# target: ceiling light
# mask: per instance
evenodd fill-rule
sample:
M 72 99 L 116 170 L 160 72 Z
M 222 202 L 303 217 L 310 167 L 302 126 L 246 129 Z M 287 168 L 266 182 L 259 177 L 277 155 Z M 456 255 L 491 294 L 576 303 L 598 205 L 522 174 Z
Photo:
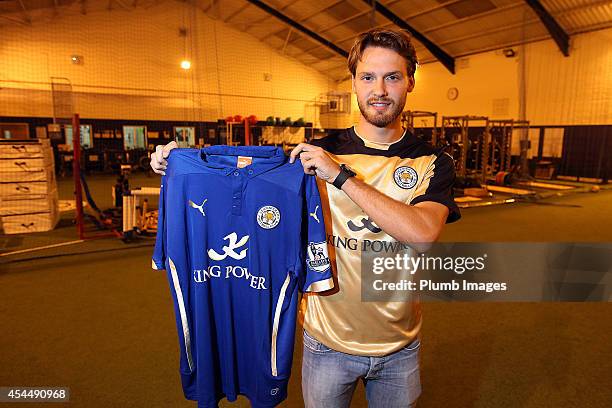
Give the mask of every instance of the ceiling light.
M 503 51 L 502 51 L 505 57 L 510 58 L 514 57 L 516 56 L 516 52 L 515 50 L 511 48 L 506 48 L 508 49 L 503 49 Z

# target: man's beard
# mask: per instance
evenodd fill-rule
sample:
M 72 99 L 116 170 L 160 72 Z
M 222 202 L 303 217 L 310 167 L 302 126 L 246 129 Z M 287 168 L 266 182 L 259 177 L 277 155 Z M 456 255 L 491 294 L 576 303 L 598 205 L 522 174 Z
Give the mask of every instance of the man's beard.
M 402 113 L 405 102 L 405 98 L 398 104 L 390 99 L 371 99 L 366 102 L 366 107 L 362 106 L 362 102 L 358 100 L 358 105 L 361 112 L 366 121 L 375 126 L 381 128 L 383 128 L 394 122 Z M 377 112 L 371 113 L 367 108 L 371 106 L 368 104 L 378 102 L 390 103 L 388 112 L 383 113 Z

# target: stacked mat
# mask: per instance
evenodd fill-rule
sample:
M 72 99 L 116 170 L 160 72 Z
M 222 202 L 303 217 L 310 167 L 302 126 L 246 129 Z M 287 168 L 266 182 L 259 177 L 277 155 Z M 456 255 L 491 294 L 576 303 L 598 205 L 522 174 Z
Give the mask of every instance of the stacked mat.
M 53 152 L 48 139 L 31 139 L 33 140 L 0 141 L 0 219 L 3 231 L 7 234 L 38 232 L 52 230 L 56 225 L 59 219 L 57 187 L 54 170 Z

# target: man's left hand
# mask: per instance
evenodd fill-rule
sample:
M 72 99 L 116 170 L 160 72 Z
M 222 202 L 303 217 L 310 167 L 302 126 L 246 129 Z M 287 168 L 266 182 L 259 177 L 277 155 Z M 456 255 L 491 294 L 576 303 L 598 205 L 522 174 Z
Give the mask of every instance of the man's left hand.
M 333 183 L 333 182 L 340 172 L 340 167 L 329 155 L 325 150 L 320 147 L 304 143 L 300 143 L 290 152 L 290 163 L 292 163 L 299 157 L 300 160 L 306 174 L 316 175 L 316 176 L 329 183 Z

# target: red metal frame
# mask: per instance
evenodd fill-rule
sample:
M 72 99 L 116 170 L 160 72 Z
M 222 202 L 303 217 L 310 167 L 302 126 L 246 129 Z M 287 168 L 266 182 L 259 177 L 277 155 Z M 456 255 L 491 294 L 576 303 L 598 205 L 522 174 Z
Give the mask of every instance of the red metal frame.
M 245 131 L 245 146 L 250 146 L 251 144 L 251 135 L 249 119 L 246 116 L 243 121 L 244 121 Z

